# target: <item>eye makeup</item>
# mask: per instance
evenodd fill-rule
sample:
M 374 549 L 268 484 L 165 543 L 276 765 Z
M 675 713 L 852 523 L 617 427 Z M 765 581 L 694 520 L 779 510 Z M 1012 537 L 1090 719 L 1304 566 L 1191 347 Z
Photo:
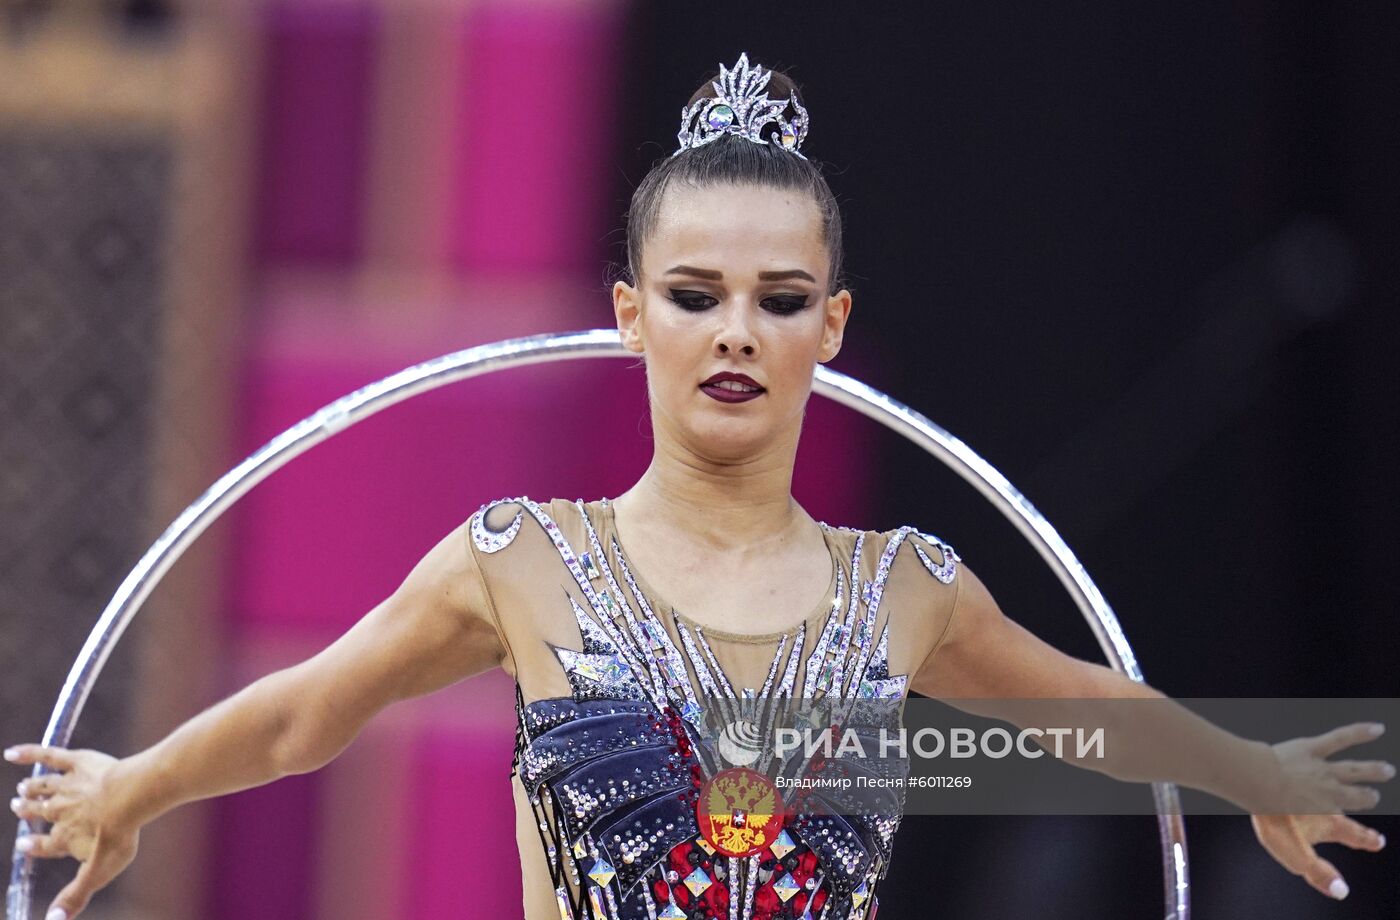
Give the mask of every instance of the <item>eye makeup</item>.
M 668 299 L 683 309 L 692 312 L 700 312 L 713 306 L 719 302 L 714 296 L 700 292 L 677 289 L 668 289 Z M 774 295 L 763 299 L 761 303 L 766 310 L 781 316 L 798 312 L 810 306 L 806 297 L 801 295 Z

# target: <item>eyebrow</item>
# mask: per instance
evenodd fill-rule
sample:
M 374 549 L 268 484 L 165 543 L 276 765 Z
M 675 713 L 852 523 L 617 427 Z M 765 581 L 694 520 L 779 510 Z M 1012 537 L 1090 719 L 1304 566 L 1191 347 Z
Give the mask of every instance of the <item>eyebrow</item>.
M 758 275 L 759 281 L 778 281 L 792 279 L 801 279 L 815 283 L 815 278 L 806 271 L 799 269 L 777 271 L 761 271 Z M 665 275 L 679 274 L 691 276 L 706 280 L 718 281 L 724 279 L 721 271 L 703 269 L 685 265 L 678 265 L 668 270 Z

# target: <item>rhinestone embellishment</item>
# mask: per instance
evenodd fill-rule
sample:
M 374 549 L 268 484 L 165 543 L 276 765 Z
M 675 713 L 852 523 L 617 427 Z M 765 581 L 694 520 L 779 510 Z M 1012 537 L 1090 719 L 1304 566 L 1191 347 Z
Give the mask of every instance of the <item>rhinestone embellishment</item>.
M 709 876 L 702 868 L 697 866 L 695 870 L 685 879 L 684 883 L 693 895 L 698 897 L 700 895 L 713 884 Z
M 920 547 L 915 546 L 915 552 L 927 570 L 943 584 L 950 584 L 954 579 L 956 572 L 956 565 L 960 558 L 953 548 L 933 535 L 920 533 L 920 537 L 940 550 L 944 561 L 941 565 L 934 563 L 927 553 Z
M 500 551 L 511 543 L 519 531 L 524 517 L 524 510 L 519 510 L 511 523 L 504 531 L 496 532 L 486 527 L 485 518 L 492 509 L 499 505 L 518 500 L 505 498 L 483 505 L 471 518 L 469 527 L 475 546 L 483 553 L 491 554 Z
M 599 858 L 595 863 L 593 867 L 588 874 L 590 879 L 600 886 L 606 886 L 615 876 L 615 870 L 606 860 Z
M 713 107 L 710 111 L 707 118 L 707 122 L 712 129 L 717 130 L 721 130 L 733 123 L 735 117 L 733 109 L 727 105 L 721 104 Z

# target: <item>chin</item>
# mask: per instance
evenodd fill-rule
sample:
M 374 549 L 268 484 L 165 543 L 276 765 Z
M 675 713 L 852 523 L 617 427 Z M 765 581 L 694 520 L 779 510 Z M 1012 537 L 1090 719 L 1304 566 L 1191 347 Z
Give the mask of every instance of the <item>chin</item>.
M 751 455 L 754 451 L 773 439 L 777 433 L 770 425 L 761 424 L 757 419 L 730 419 L 693 419 L 686 429 L 696 448 L 705 455 L 718 459 L 738 459 Z

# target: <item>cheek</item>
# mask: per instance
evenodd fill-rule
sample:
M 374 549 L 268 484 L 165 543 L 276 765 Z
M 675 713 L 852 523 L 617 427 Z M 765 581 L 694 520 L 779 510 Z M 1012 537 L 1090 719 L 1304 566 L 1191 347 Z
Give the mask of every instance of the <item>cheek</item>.
M 671 393 L 689 387 L 699 361 L 708 353 L 705 349 L 706 337 L 696 328 L 698 324 L 684 322 L 685 317 L 672 315 L 677 312 L 662 309 L 646 318 L 644 329 L 647 380 L 650 391 Z
M 764 364 L 769 375 L 775 382 L 781 381 L 782 401 L 806 399 L 805 391 L 809 388 L 819 355 L 822 327 L 820 323 L 813 323 L 804 319 L 800 324 L 795 322 L 781 329 L 780 333 L 768 339 L 772 346 L 768 350 Z
M 800 317 L 776 317 L 770 331 L 770 341 L 776 346 L 774 350 L 781 352 L 780 361 L 784 364 L 796 364 L 815 363 L 825 329 L 824 315 L 809 307 Z

